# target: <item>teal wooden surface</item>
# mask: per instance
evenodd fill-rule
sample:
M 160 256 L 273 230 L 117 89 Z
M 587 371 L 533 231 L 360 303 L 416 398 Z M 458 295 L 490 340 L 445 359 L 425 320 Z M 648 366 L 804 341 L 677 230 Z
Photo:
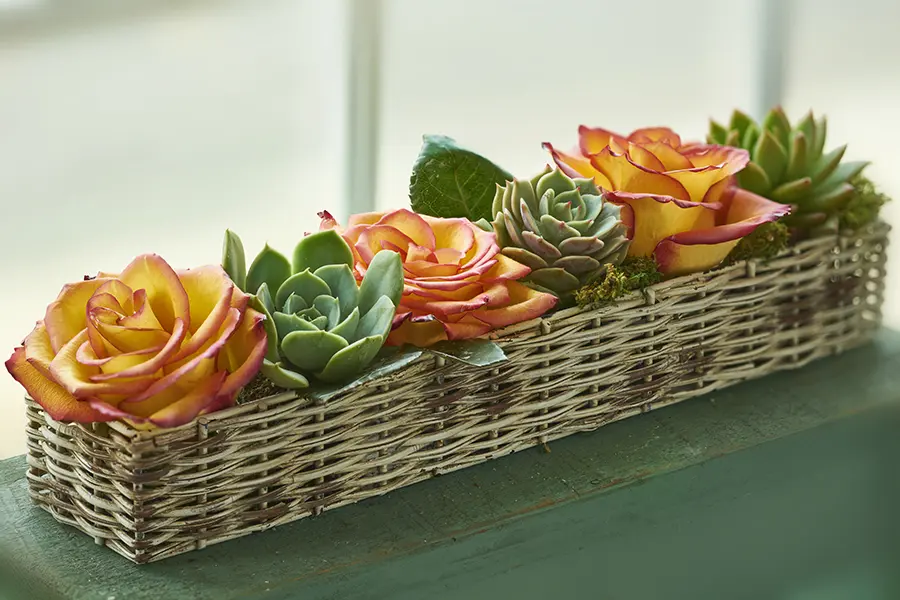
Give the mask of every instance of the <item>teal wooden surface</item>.
M 140 598 L 343 598 L 419 600 L 426 598 L 643 598 L 831 600 L 894 600 L 900 597 L 900 541 L 898 460 L 900 453 L 900 334 L 885 331 L 874 344 L 793 372 L 778 374 L 551 444 L 551 452 L 528 451 L 436 479 L 318 517 L 140 568 L 54 521 L 27 501 L 23 457 L 0 462 L 0 597 L 109 599 Z

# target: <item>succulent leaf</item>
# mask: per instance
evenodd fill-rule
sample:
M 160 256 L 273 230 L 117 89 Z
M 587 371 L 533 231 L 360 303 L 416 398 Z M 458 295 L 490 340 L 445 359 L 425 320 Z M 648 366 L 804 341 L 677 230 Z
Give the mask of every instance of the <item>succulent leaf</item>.
M 377 336 L 386 337 L 390 332 L 396 310 L 395 306 L 388 296 L 383 295 L 376 302 L 359 320 L 358 331 L 358 337 L 362 337 Z
M 247 291 L 246 286 L 246 281 L 247 273 L 244 248 L 241 239 L 237 234 L 230 230 L 226 229 L 223 247 L 222 265 L 229 277 L 241 291 Z
M 359 289 L 350 267 L 344 264 L 337 265 L 328 265 L 321 267 L 313 273 L 325 282 L 331 290 L 332 295 L 338 299 L 341 312 L 341 317 L 345 318 L 357 307 L 359 298 Z
M 287 258 L 267 245 L 256 257 L 250 267 L 247 275 L 246 284 L 247 290 L 257 291 L 264 282 L 270 290 L 277 290 L 291 275 L 291 266 Z
M 361 339 L 339 350 L 330 356 L 326 365 L 316 376 L 323 381 L 334 382 L 344 380 L 357 373 L 372 362 L 383 345 L 384 339 L 379 336 L 370 336 Z
M 358 307 L 354 307 L 351 313 L 346 318 L 331 329 L 331 332 L 342 337 L 350 343 L 353 343 L 358 337 L 358 328 L 360 320 L 360 313 Z
M 291 276 L 278 288 L 275 299 L 275 306 L 283 306 L 289 297 L 294 294 L 300 297 L 306 302 L 307 306 L 311 306 L 316 297 L 323 295 L 330 295 L 331 291 L 327 283 L 315 275 L 307 269 Z
M 403 290 L 403 268 L 401 258 L 396 252 L 388 251 L 382 251 L 377 253 L 370 263 L 359 289 L 359 300 L 358 304 L 361 314 L 364 315 L 369 312 L 382 296 L 386 296 L 394 306 L 398 306 Z
M 281 342 L 281 349 L 283 354 L 292 365 L 303 371 L 319 371 L 325 367 L 332 355 L 349 345 L 345 339 L 338 335 L 322 330 L 316 331 L 295 331 L 288 334 Z
M 301 374 L 287 368 L 281 363 L 272 361 L 265 358 L 260 368 L 260 372 L 273 383 L 279 387 L 287 389 L 301 389 L 309 387 L 309 380 Z
M 267 338 L 267 350 L 265 358 L 270 361 L 277 361 L 279 356 L 278 351 L 278 339 L 276 327 L 272 314 L 262 299 L 258 296 L 251 296 L 248 305 L 255 310 L 265 315 L 264 326 Z M 267 290 L 265 284 L 259 289 Z
M 313 272 L 326 265 L 339 265 L 344 264 L 351 268 L 354 262 L 352 250 L 347 243 L 336 230 L 330 229 L 306 236 L 295 247 L 292 264 L 294 273 L 298 273 L 308 269 Z

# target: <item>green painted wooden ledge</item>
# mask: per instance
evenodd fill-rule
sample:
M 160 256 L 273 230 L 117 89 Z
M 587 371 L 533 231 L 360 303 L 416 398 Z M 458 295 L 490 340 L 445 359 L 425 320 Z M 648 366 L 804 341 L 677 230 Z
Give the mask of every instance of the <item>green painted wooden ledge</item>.
M 875 343 L 793 372 L 778 374 L 553 443 L 549 454 L 535 449 L 413 486 L 389 495 L 266 532 L 143 567 L 132 565 L 82 534 L 58 524 L 27 500 L 22 456 L 0 462 L 0 597 L 101 599 L 165 598 L 442 599 L 518 598 L 676 599 L 893 600 L 900 598 L 900 409 L 900 333 L 882 331 Z

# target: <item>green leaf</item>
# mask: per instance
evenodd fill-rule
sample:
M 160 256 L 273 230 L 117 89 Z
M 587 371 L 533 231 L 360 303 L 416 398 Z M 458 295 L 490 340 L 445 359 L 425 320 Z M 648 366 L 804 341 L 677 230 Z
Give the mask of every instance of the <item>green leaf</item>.
M 273 362 L 265 358 L 260 368 L 260 372 L 273 383 L 279 387 L 287 389 L 301 389 L 309 387 L 309 380 L 301 374 L 291 370 L 280 363 Z
M 783 203 L 791 203 L 800 198 L 812 189 L 812 180 L 807 176 L 802 178 L 793 180 L 779 186 L 772 191 L 770 195 L 772 200 Z
M 754 160 L 765 172 L 772 185 L 776 185 L 781 182 L 787 168 L 788 160 L 787 151 L 775 137 L 769 131 L 764 131 L 760 136 L 754 151 Z
M 806 140 L 807 152 L 807 158 L 805 168 L 805 172 L 809 172 L 815 165 L 819 158 L 820 153 L 816 155 L 816 149 L 818 146 L 817 131 L 817 127 L 813 113 L 810 111 L 805 115 L 797 125 L 795 130 L 803 133 Z
M 313 304 L 314 306 L 322 315 L 327 317 L 330 329 L 340 323 L 340 307 L 337 299 L 329 295 L 322 295 L 315 298 Z
M 331 229 L 311 234 L 303 238 L 296 246 L 293 255 L 293 272 L 298 273 L 307 269 L 313 272 L 325 265 L 339 265 L 343 264 L 352 267 L 354 263 L 352 251 L 350 247 L 337 231 Z
M 332 296 L 338 299 L 341 311 L 341 318 L 345 318 L 349 316 L 358 305 L 359 289 L 350 267 L 342 264 L 340 265 L 327 265 L 315 270 L 314 274 L 325 282 L 331 290 Z
M 840 163 L 827 179 L 820 185 L 820 189 L 827 190 L 842 183 L 848 182 L 860 174 L 864 168 L 870 164 L 868 161 L 849 161 Z
M 354 308 L 352 312 L 341 322 L 336 326 L 331 329 L 331 333 L 341 336 L 350 343 L 356 341 L 358 337 L 357 333 L 360 320 L 359 308 Z
M 315 298 L 321 295 L 331 295 L 331 291 L 327 283 L 308 270 L 306 270 L 289 277 L 277 290 L 275 301 L 275 306 L 283 306 L 285 302 L 291 294 L 296 294 L 302 298 L 307 304 L 307 306 L 312 306 Z
M 264 282 L 257 291 L 255 295 L 265 308 L 268 314 L 275 313 L 275 306 L 268 285 Z
M 723 126 L 714 120 L 710 120 L 709 132 L 707 138 L 708 143 L 722 145 L 726 140 L 729 131 Z
M 729 125 L 729 131 L 738 131 L 738 139 L 742 138 L 747 128 L 754 123 L 753 119 L 741 111 L 736 109 L 733 113 Z
M 770 131 L 783 147 L 789 147 L 791 127 L 789 120 L 781 107 L 776 107 L 768 112 L 762 123 L 762 129 L 766 131 Z
M 788 164 L 784 178 L 788 181 L 799 179 L 807 174 L 807 168 L 808 145 L 806 137 L 803 132 L 798 130 L 791 133 L 791 138 L 789 158 Z
M 443 341 L 426 348 L 435 354 L 472 366 L 483 367 L 507 361 L 507 357 L 500 346 L 489 340 L 474 339 L 470 340 Z
M 413 168 L 409 189 L 412 209 L 418 213 L 439 217 L 464 217 L 474 221 L 481 219 L 492 220 L 491 207 L 497 185 L 504 185 L 513 179 L 512 175 L 482 156 L 460 147 L 449 137 L 437 135 L 425 135 L 423 146 Z
M 235 233 L 228 229 L 226 229 L 223 247 L 222 266 L 229 277 L 241 291 L 247 291 L 246 286 L 246 279 L 247 275 L 244 248 L 240 237 Z
M 844 145 L 830 152 L 822 157 L 816 167 L 812 177 L 814 186 L 817 186 L 830 178 L 836 171 L 848 146 Z
M 326 331 L 295 331 L 288 334 L 281 343 L 281 350 L 290 363 L 301 370 L 315 372 L 325 367 L 332 355 L 349 345 L 343 338 Z
M 279 358 L 278 349 L 278 337 L 276 327 L 272 313 L 268 309 L 264 301 L 258 296 L 251 296 L 247 306 L 265 315 L 264 327 L 267 338 L 267 346 L 266 359 L 274 362 Z M 264 284 L 260 289 L 267 290 Z
M 361 339 L 335 353 L 330 359 L 324 369 L 315 376 L 326 382 L 337 382 L 345 380 L 361 371 L 373 361 L 384 342 L 384 338 L 380 336 L 369 336 Z
M 276 290 L 291 276 L 291 267 L 287 258 L 266 244 L 264 248 L 254 260 L 247 274 L 246 286 L 247 290 L 258 290 L 263 283 L 267 284 L 269 290 Z
M 308 310 L 310 307 L 303 298 L 295 293 L 291 293 L 283 304 L 281 312 L 288 314 L 297 314 Z
M 348 382 L 336 385 L 317 385 L 315 389 L 310 391 L 309 397 L 321 401 L 326 401 L 336 396 L 347 392 L 369 382 L 389 376 L 400 371 L 421 358 L 424 353 L 422 349 L 406 345 L 402 347 L 382 347 L 375 359 L 359 376 Z
M 741 138 L 740 147 L 749 150 L 753 149 L 759 138 L 760 134 L 760 130 L 755 123 L 751 123 L 747 128 Z
M 744 169 L 737 173 L 737 177 L 740 187 L 752 192 L 766 197 L 772 188 L 772 184 L 763 168 L 755 162 L 751 161 Z
M 382 250 L 376 254 L 370 263 L 359 289 L 359 300 L 358 304 L 360 311 L 363 316 L 371 309 L 382 296 L 387 296 L 394 306 L 398 306 L 403 290 L 403 268 L 400 256 L 394 251 Z
M 385 339 L 390 332 L 395 314 L 396 310 L 395 306 L 388 297 L 383 295 L 360 320 L 358 330 L 358 337 L 378 336 Z
M 295 331 L 318 331 L 318 328 L 309 321 L 297 315 L 291 314 L 287 314 L 280 312 L 273 313 L 273 319 L 277 333 L 279 344 L 289 334 Z

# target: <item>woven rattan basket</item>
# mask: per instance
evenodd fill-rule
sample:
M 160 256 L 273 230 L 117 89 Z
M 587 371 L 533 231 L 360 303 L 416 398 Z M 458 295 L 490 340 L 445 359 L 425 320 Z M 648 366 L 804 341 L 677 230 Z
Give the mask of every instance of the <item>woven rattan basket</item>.
M 322 402 L 285 393 L 209 415 L 180 428 L 143 433 L 119 422 L 89 426 L 55 423 L 32 401 L 27 402 L 28 480 L 32 499 L 61 522 L 70 524 L 136 563 L 147 563 L 232 539 L 395 490 L 406 485 L 683 400 L 779 370 L 795 368 L 868 341 L 879 326 L 888 228 L 881 223 L 851 237 L 821 237 L 801 243 L 767 264 L 746 263 L 667 281 L 612 305 L 591 310 L 569 309 L 498 332 L 495 337 L 510 361 L 481 370 L 427 355 L 396 373 Z

